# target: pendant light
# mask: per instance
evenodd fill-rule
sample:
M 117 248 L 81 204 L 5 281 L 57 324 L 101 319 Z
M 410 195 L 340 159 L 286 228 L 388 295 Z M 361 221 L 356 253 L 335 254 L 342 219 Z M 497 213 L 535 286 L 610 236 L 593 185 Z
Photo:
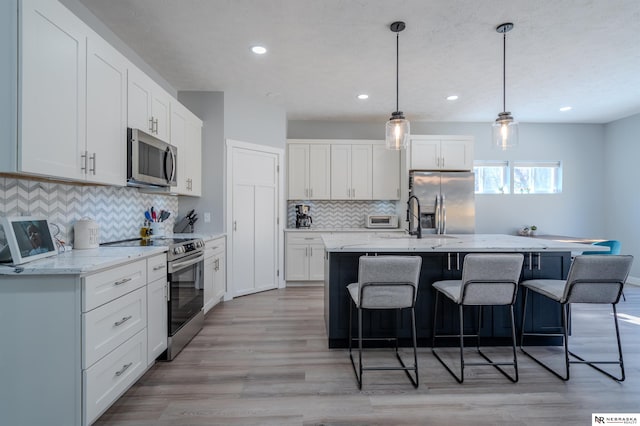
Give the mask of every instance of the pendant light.
M 498 148 L 504 150 L 518 146 L 518 124 L 514 119 L 510 112 L 506 112 L 506 33 L 513 29 L 514 23 L 503 23 L 496 28 L 496 32 L 503 34 L 503 112 L 498 113 L 498 117 L 493 125 L 493 145 Z
M 398 64 L 399 60 L 399 33 L 405 29 L 405 23 L 401 21 L 395 21 L 390 26 L 390 30 L 396 33 L 396 110 L 392 113 L 390 118 L 385 127 L 385 140 L 386 148 L 396 150 L 404 149 L 407 147 L 410 130 L 410 126 L 409 121 L 405 119 L 402 111 L 399 111 L 398 103 L 399 81 L 399 68 Z

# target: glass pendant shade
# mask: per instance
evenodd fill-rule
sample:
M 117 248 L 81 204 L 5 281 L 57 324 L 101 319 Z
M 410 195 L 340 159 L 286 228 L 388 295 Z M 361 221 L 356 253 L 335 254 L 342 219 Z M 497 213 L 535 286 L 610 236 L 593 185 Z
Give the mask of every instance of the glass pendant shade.
M 493 146 L 502 150 L 506 150 L 517 146 L 519 137 L 518 132 L 518 122 L 515 121 L 509 112 L 501 112 L 498 116 L 493 125 Z
M 404 117 L 403 112 L 399 111 L 398 95 L 399 89 L 399 33 L 405 29 L 405 23 L 401 21 L 395 21 L 390 26 L 391 31 L 396 33 L 396 111 L 392 113 L 390 119 L 386 122 L 385 129 L 385 145 L 387 149 L 394 150 L 399 150 L 406 149 L 408 145 L 410 132 L 410 125 L 408 120 Z
M 410 131 L 410 125 L 409 121 L 405 119 L 401 112 L 394 112 L 391 118 L 386 122 L 385 129 L 385 143 L 387 149 L 396 150 L 405 149 L 407 148 Z

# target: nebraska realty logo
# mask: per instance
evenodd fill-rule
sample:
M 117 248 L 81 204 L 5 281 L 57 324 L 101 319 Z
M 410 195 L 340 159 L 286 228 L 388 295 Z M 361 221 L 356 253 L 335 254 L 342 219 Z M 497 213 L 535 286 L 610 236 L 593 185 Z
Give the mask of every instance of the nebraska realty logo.
M 593 413 L 592 416 L 592 426 L 601 425 L 638 425 L 640 418 L 640 413 Z

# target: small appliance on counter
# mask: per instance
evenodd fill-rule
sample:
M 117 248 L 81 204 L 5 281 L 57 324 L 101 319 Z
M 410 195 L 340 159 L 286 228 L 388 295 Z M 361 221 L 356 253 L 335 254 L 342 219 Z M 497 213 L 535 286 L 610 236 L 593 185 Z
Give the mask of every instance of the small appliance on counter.
M 365 217 L 365 224 L 366 228 L 373 228 L 392 229 L 398 227 L 398 215 L 378 214 L 367 214 Z
M 100 229 L 98 224 L 91 218 L 85 217 L 77 220 L 74 225 L 74 238 L 73 249 L 91 249 L 99 247 L 99 233 Z
M 296 228 L 310 228 L 312 222 L 312 217 L 308 214 L 310 210 L 310 205 L 300 204 L 296 206 Z

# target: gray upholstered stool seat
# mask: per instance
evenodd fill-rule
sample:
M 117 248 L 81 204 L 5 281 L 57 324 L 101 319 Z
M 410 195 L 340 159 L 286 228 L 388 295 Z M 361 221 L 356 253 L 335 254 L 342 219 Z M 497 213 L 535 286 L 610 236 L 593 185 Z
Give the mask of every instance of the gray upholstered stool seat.
M 528 280 L 521 283 L 525 291 L 520 347 L 523 352 L 546 369 L 562 380 L 569 380 L 570 376 L 569 370 L 570 364 L 579 363 L 588 365 L 615 380 L 623 381 L 625 376 L 616 307 L 621 295 L 634 258 L 627 255 L 580 255 L 575 257 L 572 263 L 566 280 L 548 280 L 542 279 Z M 588 361 L 568 350 L 569 322 L 568 318 L 570 303 L 612 304 L 612 308 L 618 349 L 618 361 Z M 560 307 L 562 323 L 560 333 L 547 333 L 543 335 L 561 337 L 564 351 L 565 370 L 564 374 L 558 372 L 553 369 L 524 349 L 524 336 L 540 336 L 542 333 L 527 333 L 525 321 L 528 295 L 530 291 L 538 293 L 558 303 Z M 620 367 L 621 376 L 615 376 L 600 368 L 595 364 L 616 364 Z M 570 355 L 578 360 L 570 360 Z
M 464 365 L 489 365 L 493 366 L 506 377 L 513 382 L 518 381 L 515 328 L 513 305 L 515 301 L 518 285 L 524 259 L 522 254 L 513 253 L 511 254 L 468 254 L 464 259 L 462 275 L 462 280 L 443 280 L 432 283 L 436 293 L 433 326 L 432 343 L 432 351 L 434 355 L 453 377 L 461 384 L 464 380 Z M 482 306 L 494 306 L 497 305 L 506 305 L 510 307 L 513 362 L 494 362 L 480 350 L 480 318 L 478 318 L 478 329 L 475 334 L 464 334 L 464 306 L 478 306 L 478 315 L 480 316 Z M 437 334 L 438 306 L 440 293 L 459 306 L 459 334 Z M 436 350 L 437 339 L 459 337 L 460 353 L 460 376 L 456 374 L 440 356 Z M 487 362 L 475 363 L 469 363 L 464 361 L 464 337 L 476 337 L 476 350 Z M 513 366 L 516 376 L 511 376 L 502 369 L 500 365 L 508 365 Z
M 359 263 L 358 282 L 347 285 L 347 290 L 351 299 L 349 315 L 349 355 L 355 373 L 359 388 L 362 389 L 362 374 L 364 370 L 403 370 L 416 388 L 419 384 L 418 376 L 416 327 L 415 322 L 415 305 L 422 258 L 417 256 L 360 256 Z M 380 340 L 372 338 L 364 338 L 362 330 L 362 316 L 363 310 L 390 309 L 401 310 L 406 308 L 411 310 L 412 333 L 414 360 L 413 366 L 406 366 L 398 351 L 398 340 L 397 335 L 391 340 L 395 340 L 395 350 L 396 356 L 400 363 L 400 367 L 381 366 L 363 367 L 362 357 L 363 349 L 363 340 Z M 352 354 L 352 306 L 357 307 L 358 315 L 358 333 L 359 361 L 357 367 Z M 414 372 L 415 378 L 411 376 L 410 371 Z

